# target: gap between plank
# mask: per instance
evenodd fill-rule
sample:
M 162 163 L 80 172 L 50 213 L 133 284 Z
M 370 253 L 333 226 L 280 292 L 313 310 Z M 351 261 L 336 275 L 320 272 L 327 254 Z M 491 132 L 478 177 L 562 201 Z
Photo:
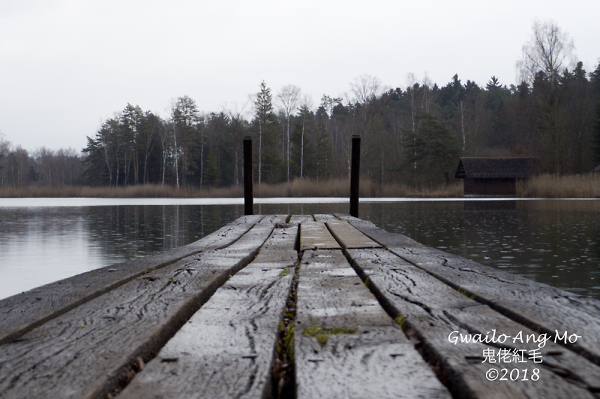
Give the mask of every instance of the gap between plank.
M 10 332 L 0 339 L 0 345 L 15 341 L 25 334 L 42 325 L 98 297 L 118 288 L 127 283 L 150 272 L 164 268 L 174 264 L 185 258 L 196 255 L 204 250 L 198 249 L 184 255 L 151 266 L 144 270 L 128 276 L 114 282 L 85 296 L 27 324 Z M 214 249 L 224 249 L 234 244 L 252 229 L 258 222 L 253 224 L 247 231 L 228 244 Z M 115 266 L 113 265 L 105 266 L 106 269 Z M 151 258 L 153 255 L 149 255 Z
M 459 285 L 420 266 L 416 263 L 392 251 L 383 243 L 374 238 L 367 233 L 361 231 L 361 233 L 383 246 L 387 250 L 391 252 L 397 257 L 422 270 L 450 287 L 456 291 L 483 305 L 487 305 L 492 309 L 515 322 L 520 324 L 530 329 L 539 333 L 545 333 L 553 339 L 555 336 L 555 332 L 543 327 L 521 315 L 492 301 L 490 301 L 474 292 L 464 288 Z M 561 340 L 557 340 L 559 345 L 572 352 L 583 357 L 596 365 L 600 366 L 600 357 L 592 353 L 576 344 L 566 344 Z
M 376 298 L 385 311 L 401 328 L 406 336 L 413 342 L 415 342 L 415 349 L 420 353 L 424 360 L 431 368 L 438 378 L 441 383 L 451 392 L 453 396 L 460 394 L 454 387 L 450 386 L 448 380 L 442 372 L 439 366 L 441 362 L 435 352 L 424 348 L 422 344 L 423 340 L 418 337 L 418 333 L 410 325 L 405 318 L 388 300 L 382 292 L 373 284 L 369 284 L 369 278 L 357 264 L 351 256 L 346 248 L 343 248 L 341 241 L 338 237 L 334 235 L 333 231 L 326 225 L 330 232 L 342 247 L 342 252 L 349 263 L 370 291 Z M 365 234 L 369 238 L 383 246 L 383 248 L 388 249 L 383 244 Z M 420 339 L 414 341 L 415 336 Z
M 369 284 L 369 277 L 365 274 L 360 266 L 354 260 L 346 248 L 342 248 L 343 253 L 356 272 L 374 295 L 388 314 L 400 325 L 407 336 L 416 336 L 418 340 L 415 347 L 423 357 L 426 362 L 430 365 L 442 383 L 455 395 L 461 393 L 451 386 L 440 368 L 441 360 L 433 350 L 425 346 L 418 332 L 411 325 L 399 311 L 374 284 Z M 391 252 L 392 254 L 423 271 L 460 293 L 467 296 L 478 303 L 487 306 L 515 322 L 520 324 L 534 331 L 545 332 L 552 336 L 555 334 L 550 331 L 546 331 L 536 324 L 531 322 L 519 315 L 509 309 L 505 309 L 468 290 L 463 289 L 457 284 L 433 273 L 423 268 L 411 261 L 390 250 L 386 245 L 367 234 L 361 231 L 361 233 L 378 243 L 386 250 Z M 562 346 L 578 355 L 582 355 L 577 350 L 584 352 L 583 357 L 589 360 L 593 363 L 597 364 L 596 359 L 593 355 L 581 348 L 574 348 L 561 343 Z M 569 376 L 556 372 L 554 368 L 549 367 L 548 370 L 552 372 L 559 377 L 563 378 L 566 382 L 573 383 Z M 598 390 L 588 386 L 587 390 L 594 395 L 598 396 Z M 336 240 L 341 244 L 340 239 L 329 229 Z M 500 348 L 504 346 L 497 345 L 491 345 Z M 580 381 L 576 377 L 573 381 Z
M 276 399 L 296 399 L 296 393 L 295 363 L 294 354 L 294 329 L 296 318 L 297 290 L 301 263 L 300 252 L 294 266 L 294 275 L 285 307 L 283 311 L 279 325 L 278 338 L 275 347 L 274 357 L 272 369 L 272 397 Z M 298 238 L 300 233 L 298 229 Z

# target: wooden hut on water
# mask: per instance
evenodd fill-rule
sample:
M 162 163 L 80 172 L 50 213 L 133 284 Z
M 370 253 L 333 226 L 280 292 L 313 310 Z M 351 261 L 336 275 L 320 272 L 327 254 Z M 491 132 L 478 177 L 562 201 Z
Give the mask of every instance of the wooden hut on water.
M 516 184 L 518 180 L 524 180 L 528 179 L 533 175 L 539 164 L 538 159 L 532 157 L 498 158 L 472 157 L 461 157 L 460 159 L 455 178 L 464 179 L 464 196 L 501 197 L 511 197 L 516 195 Z

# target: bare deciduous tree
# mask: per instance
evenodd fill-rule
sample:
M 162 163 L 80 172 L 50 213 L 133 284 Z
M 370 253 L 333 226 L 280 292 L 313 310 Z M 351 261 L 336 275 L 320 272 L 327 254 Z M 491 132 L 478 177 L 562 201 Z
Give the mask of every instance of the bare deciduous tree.
M 523 58 L 517 62 L 518 77 L 519 81 L 523 81 L 532 84 L 538 72 L 542 72 L 549 77 L 552 85 L 554 85 L 562 69 L 573 63 L 573 51 L 575 47 L 573 41 L 566 32 L 563 32 L 554 21 L 547 21 L 543 23 L 535 21 L 532 27 L 533 31 L 531 39 L 522 47 Z
M 229 117 L 234 136 L 241 138 L 244 130 L 244 124 L 247 119 L 248 110 L 252 102 L 252 98 L 250 94 L 246 100 L 240 107 L 235 101 L 223 106 L 223 112 Z M 240 146 L 239 139 L 238 142 L 235 146 L 233 176 L 233 182 L 235 186 L 239 185 L 240 176 L 239 167 L 240 165 L 239 154 L 242 150 Z
M 376 77 L 367 74 L 363 74 L 355 79 L 351 84 L 351 90 L 355 97 L 356 101 L 362 105 L 365 105 L 380 95 L 383 88 L 381 81 Z
M 4 185 L 5 178 L 4 174 L 5 170 L 3 159 L 4 157 L 4 161 L 6 160 L 5 156 L 6 157 L 10 151 L 11 145 L 10 141 L 5 140 L 5 136 L 1 131 L 0 133 L 0 186 Z
M 302 129 L 301 133 L 300 154 L 300 178 L 303 178 L 304 160 L 305 133 L 306 127 L 306 122 L 307 124 L 306 118 L 309 114 L 312 107 L 312 97 L 308 95 L 305 95 L 302 101 L 302 104 L 300 108 L 300 115 L 302 118 Z
M 285 85 L 277 96 L 278 104 L 286 119 L 287 125 L 286 132 L 287 130 L 286 147 L 287 169 L 287 181 L 290 182 L 290 118 L 297 108 L 300 100 L 300 94 L 301 90 L 300 87 L 292 85 Z

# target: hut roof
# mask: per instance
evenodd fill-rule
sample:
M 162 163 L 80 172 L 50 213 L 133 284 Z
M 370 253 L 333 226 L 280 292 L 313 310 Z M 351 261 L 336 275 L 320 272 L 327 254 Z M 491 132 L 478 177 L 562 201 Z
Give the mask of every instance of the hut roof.
M 460 179 L 467 178 L 530 178 L 537 168 L 539 164 L 539 159 L 532 157 L 498 158 L 470 157 L 461 157 L 455 177 Z
M 595 172 L 600 172 L 600 165 L 597 166 L 597 167 L 592 170 Z

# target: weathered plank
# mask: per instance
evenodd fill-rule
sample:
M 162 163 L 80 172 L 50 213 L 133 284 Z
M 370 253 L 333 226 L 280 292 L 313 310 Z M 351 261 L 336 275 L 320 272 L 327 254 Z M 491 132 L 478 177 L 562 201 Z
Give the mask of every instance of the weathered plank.
M 230 276 L 253 260 L 259 248 L 272 232 L 273 225 L 259 224 L 226 249 L 204 252 L 185 258 L 174 264 L 151 272 L 140 278 L 135 279 L 41 325 L 16 340 L 0 346 L 0 390 L 3 398 L 105 398 L 108 392 L 118 386 L 126 376 L 128 368 L 137 356 L 146 361 L 163 346 L 192 315 Z
M 421 248 L 426 248 L 426 246 L 403 235 L 392 233 L 378 227 L 373 223 L 369 221 L 357 218 L 344 214 L 335 214 L 341 220 L 346 221 L 358 230 L 375 241 L 385 246 L 407 246 Z
M 333 237 L 323 222 L 302 222 L 300 230 L 300 250 L 313 249 L 339 249 L 341 248 L 337 241 Z
M 0 301 L 0 344 L 16 338 L 35 327 L 117 287 L 145 274 L 149 270 L 159 269 L 198 252 L 223 248 L 233 243 L 249 230 L 253 225 L 261 220 L 262 216 L 245 216 L 235 221 L 191 244 L 154 255 L 136 259 L 87 272 L 73 277 L 45 285 Z
M 290 223 L 296 223 L 311 222 L 315 221 L 313 216 L 311 215 L 292 215 L 291 220 L 290 218 Z
M 267 241 L 254 261 L 227 281 L 211 298 L 177 333 L 158 354 L 118 397 L 123 399 L 144 398 L 247 398 L 268 397 L 272 388 L 270 371 L 280 318 L 290 289 L 294 266 L 297 260 L 297 253 L 294 249 L 298 227 L 289 225 L 289 227 L 276 227 L 272 236 Z
M 485 360 L 484 354 L 501 349 L 532 349 L 531 345 L 522 345 L 518 342 L 507 344 L 494 343 L 490 345 L 484 343 L 454 344 L 450 338 L 453 332 L 467 336 L 479 332 L 485 335 L 492 328 L 497 327 L 497 335 L 513 333 L 515 337 L 520 330 L 525 336 L 533 332 L 450 287 L 423 270 L 403 260 L 396 255 L 384 249 L 351 249 L 346 252 L 357 271 L 380 300 L 394 317 L 399 317 L 405 329 L 420 340 L 423 349 L 433 363 L 437 363 L 445 376 L 454 396 L 477 398 L 490 397 L 492 391 L 494 398 L 534 397 L 553 398 L 593 398 L 590 391 L 595 385 L 587 385 L 563 378 L 550 370 L 552 364 L 559 366 L 569 365 L 574 368 L 573 375 L 589 382 L 600 375 L 599 367 L 578 356 L 571 353 L 567 362 L 559 364 L 546 358 L 556 347 L 549 346 L 540 353 L 543 366 L 528 359 L 532 355 L 528 352 L 524 354 L 525 363 L 491 363 Z M 486 373 L 491 369 L 517 369 L 521 378 L 516 381 L 489 381 Z M 523 380 L 525 369 L 530 377 L 539 370 L 539 382 L 531 379 Z M 564 369 L 552 369 L 564 376 Z
M 331 220 L 326 222 L 327 226 L 336 240 L 339 242 L 343 249 L 370 248 L 381 248 L 380 244 L 370 239 L 347 222 L 338 220 Z
M 285 223 L 288 218 L 288 215 L 266 215 L 261 221 L 260 223 L 270 224 L 281 223 Z
M 340 250 L 306 250 L 303 255 L 298 286 L 297 315 L 294 340 L 296 369 L 297 398 L 450 398 L 449 394 L 404 334 L 386 313 L 349 265 Z
M 255 224 L 261 222 L 265 215 L 247 215 L 241 217 L 199 240 L 198 240 L 183 247 L 188 247 L 204 251 L 222 249 L 230 245 L 240 238 L 244 234 Z
M 337 217 L 331 214 L 315 214 L 314 217 L 316 221 L 325 222 L 332 220 L 338 220 Z
M 388 248 L 397 255 L 428 272 L 456 289 L 464 292 L 475 299 L 514 320 L 534 330 L 553 335 L 567 331 L 569 335 L 574 334 L 581 336 L 575 343 L 565 345 L 570 349 L 587 357 L 600 366 L 600 301 L 574 294 L 477 263 L 459 256 L 419 245 L 414 245 L 414 241 L 386 233 L 371 224 L 349 218 L 342 217 L 364 233 Z

